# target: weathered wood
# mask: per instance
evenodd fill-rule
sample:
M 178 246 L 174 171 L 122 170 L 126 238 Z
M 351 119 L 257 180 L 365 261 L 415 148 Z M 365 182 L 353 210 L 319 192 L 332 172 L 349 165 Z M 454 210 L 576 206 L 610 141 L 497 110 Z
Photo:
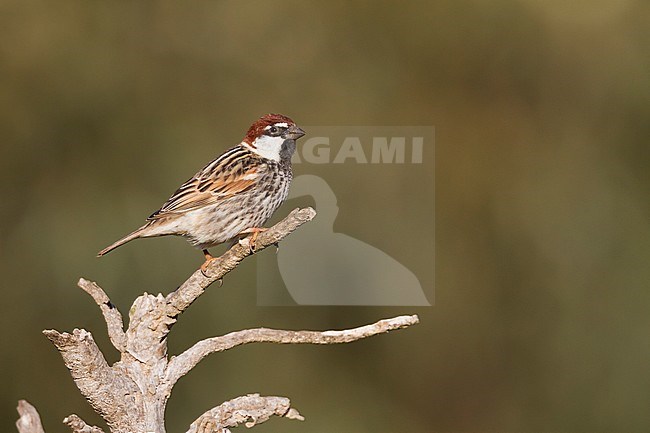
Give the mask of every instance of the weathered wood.
M 261 328 L 242 330 L 200 341 L 178 356 L 167 357 L 167 336 L 180 315 L 202 294 L 209 285 L 219 280 L 252 253 L 248 237 L 235 244 L 220 257 L 211 262 L 205 271 L 198 270 L 176 290 L 165 296 L 144 294 L 135 300 L 129 312 L 129 324 L 125 332 L 121 314 L 98 284 L 81 278 L 78 285 L 91 296 L 103 313 L 111 343 L 121 354 L 120 360 L 109 366 L 89 331 L 77 329 L 70 333 L 47 330 L 43 332 L 59 351 L 78 388 L 94 409 L 107 423 L 112 433 L 165 433 L 164 412 L 174 384 L 202 359 L 212 353 L 228 350 L 240 345 L 259 342 L 287 344 L 332 344 L 345 343 L 413 325 L 418 322 L 417 316 L 401 316 L 352 329 L 336 331 L 292 331 Z M 289 399 L 284 397 L 262 397 L 257 393 L 233 399 L 205 412 L 190 426 L 189 433 L 227 432 L 229 428 L 243 423 L 248 427 L 266 421 L 272 416 L 303 420 L 302 416 L 290 406 Z M 280 241 L 317 214 L 312 208 L 294 210 L 283 220 L 258 236 L 255 243 L 255 250 L 259 251 Z M 21 417 L 17 423 L 20 433 L 44 433 L 37 412 L 28 402 L 20 401 L 19 408 Z M 71 415 L 63 421 L 76 433 L 103 433 L 99 427 L 89 426 L 76 415 Z

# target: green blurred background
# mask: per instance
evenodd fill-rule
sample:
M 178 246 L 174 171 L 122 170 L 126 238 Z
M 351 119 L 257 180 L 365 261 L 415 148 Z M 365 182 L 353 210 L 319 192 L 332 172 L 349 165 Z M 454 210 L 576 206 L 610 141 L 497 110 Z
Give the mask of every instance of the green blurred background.
M 318 329 L 350 327 L 397 314 L 418 313 L 422 322 L 417 327 L 349 345 L 326 347 L 256 345 L 209 357 L 176 386 L 168 407 L 168 432 L 183 431 L 203 411 L 227 399 L 250 392 L 288 396 L 307 419 L 304 423 L 275 419 L 255 428 L 258 432 L 603 431 L 641 432 L 650 429 L 650 203 L 650 6 L 642 0 L 581 1 L 289 2 L 53 2 L 22 0 L 0 4 L 0 108 L 2 200 L 0 207 L 0 271 L 3 295 L 0 421 L 2 431 L 12 431 L 17 399 L 26 398 L 39 409 L 47 432 L 65 431 L 60 419 L 74 411 L 91 423 L 103 425 L 77 391 L 57 352 L 41 334 L 43 328 L 91 330 L 110 361 L 115 361 L 98 308 L 74 285 L 80 276 L 99 281 L 124 314 L 140 292 L 170 292 L 201 263 L 201 255 L 178 238 L 139 241 L 99 260 L 94 253 L 141 223 L 184 180 L 227 147 L 236 143 L 252 120 L 269 111 L 286 113 L 303 125 L 435 125 L 436 243 L 435 306 L 427 308 L 256 307 L 255 260 L 246 261 L 220 288 L 212 287 L 181 319 L 170 336 L 170 353 L 177 353 L 201 338 L 251 326 Z M 418 253 L 418 239 L 434 235 L 431 198 L 418 199 L 434 176 L 431 152 L 425 154 L 427 172 L 301 164 L 296 171 L 324 176 L 337 194 L 340 210 L 335 229 L 390 252 L 396 259 L 409 263 L 433 302 L 434 278 L 427 273 L 433 257 Z M 296 203 L 288 203 L 277 214 L 285 214 Z

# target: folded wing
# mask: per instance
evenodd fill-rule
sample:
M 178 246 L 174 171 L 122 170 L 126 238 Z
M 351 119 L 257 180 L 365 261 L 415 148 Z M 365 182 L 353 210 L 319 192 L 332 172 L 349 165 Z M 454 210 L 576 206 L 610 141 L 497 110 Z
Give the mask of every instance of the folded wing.
M 269 168 L 258 157 L 250 158 L 251 153 L 245 149 L 238 147 L 230 150 L 209 164 L 181 186 L 158 211 L 154 212 L 148 219 L 152 221 L 188 212 L 204 206 L 216 204 L 228 198 L 245 192 L 254 187 L 264 175 Z

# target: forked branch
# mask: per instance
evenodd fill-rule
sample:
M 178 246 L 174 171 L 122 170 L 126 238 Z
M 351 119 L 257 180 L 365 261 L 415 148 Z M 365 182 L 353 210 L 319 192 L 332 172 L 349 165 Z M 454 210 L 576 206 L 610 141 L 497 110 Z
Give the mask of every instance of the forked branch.
M 180 315 L 214 282 L 219 280 L 252 253 L 248 238 L 237 243 L 209 265 L 205 271 L 197 270 L 177 289 L 166 296 L 145 294 L 136 299 L 129 311 L 129 324 L 125 331 L 122 316 L 103 289 L 95 283 L 84 279 L 79 280 L 79 287 L 89 294 L 100 308 L 106 323 L 111 343 L 121 354 L 119 362 L 109 365 L 90 333 L 83 329 L 76 329 L 71 333 L 48 330 L 43 332 L 59 351 L 77 386 L 83 395 L 107 423 L 112 433 L 165 432 L 164 414 L 167 401 L 176 382 L 209 354 L 228 350 L 243 344 L 262 342 L 284 344 L 336 344 L 350 342 L 409 326 L 418 323 L 418 316 L 400 316 L 352 329 L 332 331 L 296 331 L 261 328 L 242 330 L 200 341 L 176 357 L 169 358 L 167 352 L 167 336 Z M 272 416 L 303 420 L 302 416 L 292 407 L 288 398 L 251 394 L 228 401 L 205 412 L 190 426 L 189 433 L 227 432 L 232 427 L 242 424 L 251 427 L 267 420 Z M 294 210 L 284 219 L 258 236 L 255 243 L 255 252 L 277 243 L 317 215 L 312 208 Z M 25 401 L 20 401 L 18 409 L 21 415 L 17 425 L 20 433 L 44 433 L 36 410 Z M 76 433 L 103 433 L 99 427 L 91 426 L 74 414 L 63 420 Z

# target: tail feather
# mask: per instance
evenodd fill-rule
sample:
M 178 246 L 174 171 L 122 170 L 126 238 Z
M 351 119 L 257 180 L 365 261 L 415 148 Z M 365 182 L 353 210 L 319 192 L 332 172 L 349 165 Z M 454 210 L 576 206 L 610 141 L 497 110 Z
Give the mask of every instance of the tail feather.
M 122 238 L 100 251 L 97 255 L 98 258 L 105 255 L 111 251 L 124 244 L 134 239 L 141 237 L 146 237 L 143 236 L 145 231 L 149 226 L 149 224 L 146 224 L 128 235 Z

